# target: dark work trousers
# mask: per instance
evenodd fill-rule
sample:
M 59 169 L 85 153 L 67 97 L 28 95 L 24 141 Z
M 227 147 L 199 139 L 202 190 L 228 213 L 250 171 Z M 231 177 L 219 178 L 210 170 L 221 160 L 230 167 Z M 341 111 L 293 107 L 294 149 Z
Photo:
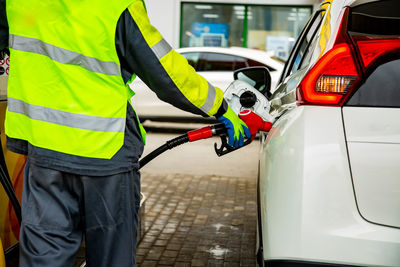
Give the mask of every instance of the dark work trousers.
M 87 266 L 99 267 L 103 266 L 112 267 L 136 266 L 135 258 L 137 237 L 138 211 L 140 203 L 140 175 L 138 170 L 105 177 L 94 177 L 74 175 L 38 166 L 30 163 L 29 158 L 25 168 L 22 201 L 22 222 L 20 234 L 20 266 L 36 267 L 34 266 L 62 267 L 73 266 L 75 255 L 80 246 L 84 233 L 86 244 L 86 254 Z

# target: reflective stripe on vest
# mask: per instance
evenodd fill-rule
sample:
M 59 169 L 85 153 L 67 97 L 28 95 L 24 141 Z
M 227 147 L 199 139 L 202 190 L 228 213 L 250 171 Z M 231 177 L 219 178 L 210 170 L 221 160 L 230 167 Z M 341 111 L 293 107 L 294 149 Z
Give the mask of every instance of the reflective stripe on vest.
M 52 123 L 58 124 L 64 126 L 87 130 L 95 131 L 108 132 L 124 132 L 125 123 L 125 119 L 121 118 L 112 118 L 98 117 L 81 114 L 76 114 L 72 113 L 44 107 L 33 105 L 17 99 L 8 98 L 8 110 L 11 112 L 19 113 L 27 116 L 32 119 Z
M 165 39 L 163 39 L 157 43 L 153 46 L 151 48 L 152 50 L 160 61 L 161 57 L 162 58 L 172 50 L 172 48 Z
M 49 44 L 37 39 L 26 37 L 10 34 L 9 41 L 9 47 L 16 50 L 35 53 L 50 57 L 51 59 L 60 63 L 66 64 L 77 65 L 90 71 L 110 75 L 120 75 L 120 67 L 116 63 L 112 62 L 105 62 L 92 57 L 88 57 L 78 53 Z
M 215 87 L 208 83 L 209 86 L 207 98 L 204 104 L 200 109 L 207 114 L 208 114 L 213 107 L 216 97 L 216 91 Z

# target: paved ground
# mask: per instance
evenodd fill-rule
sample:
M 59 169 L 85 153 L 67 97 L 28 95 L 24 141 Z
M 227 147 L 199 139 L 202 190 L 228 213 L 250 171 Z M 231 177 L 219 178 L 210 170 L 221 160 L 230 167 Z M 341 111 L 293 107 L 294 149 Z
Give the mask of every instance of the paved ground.
M 246 266 L 255 266 L 256 212 L 256 184 L 257 164 L 259 145 L 257 141 L 237 152 L 218 158 L 213 151 L 214 142 L 221 142 L 215 138 L 181 146 L 166 153 L 157 158 L 142 169 L 142 191 L 146 196 L 145 206 L 144 237 L 138 246 L 137 259 L 139 266 L 219 266 L 227 267 Z M 145 154 L 179 134 L 159 134 L 149 133 Z M 81 249 L 77 264 L 84 259 L 84 253 Z
M 179 174 L 162 175 L 142 173 L 142 187 L 147 196 L 146 204 L 145 229 L 146 234 L 137 248 L 137 260 L 140 266 L 255 266 L 255 255 L 256 209 L 256 182 L 254 178 L 240 178 L 209 175 L 204 176 Z
M 143 168 L 142 173 L 142 191 L 146 196 L 145 235 L 138 247 L 137 256 L 139 266 L 255 266 L 256 210 L 256 186 L 257 164 L 259 146 L 258 141 L 234 153 L 218 158 L 212 149 L 215 142 L 220 143 L 219 138 L 215 138 L 184 145 L 162 155 Z M 144 155 L 176 135 L 166 134 L 150 134 Z

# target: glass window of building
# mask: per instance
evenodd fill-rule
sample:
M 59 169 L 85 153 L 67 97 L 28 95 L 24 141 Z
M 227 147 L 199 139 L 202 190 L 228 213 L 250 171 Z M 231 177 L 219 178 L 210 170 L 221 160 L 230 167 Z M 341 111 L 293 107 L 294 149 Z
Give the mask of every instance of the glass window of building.
M 181 47 L 206 46 L 216 46 L 220 47 L 237 46 L 242 46 L 243 39 L 243 29 L 242 20 L 236 17 L 234 12 L 236 5 L 207 4 L 201 4 L 183 3 L 182 6 Z
M 287 59 L 290 51 L 295 41 L 299 36 L 303 28 L 311 15 L 311 8 L 306 7 L 302 8 L 294 7 L 258 6 L 249 6 L 248 9 L 247 47 L 269 51 L 274 51 L 276 56 L 283 59 Z
M 290 50 L 311 15 L 312 10 L 311 6 L 298 7 L 284 6 L 231 4 L 193 3 L 182 3 L 182 10 L 180 47 L 207 46 L 216 46 L 223 47 L 238 46 L 270 51 L 274 51 L 276 56 L 286 60 Z

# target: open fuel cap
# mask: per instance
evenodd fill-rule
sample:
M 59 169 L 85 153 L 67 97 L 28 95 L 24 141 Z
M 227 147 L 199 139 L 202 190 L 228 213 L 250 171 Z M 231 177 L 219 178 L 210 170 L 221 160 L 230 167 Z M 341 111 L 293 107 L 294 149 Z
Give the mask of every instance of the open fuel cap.
M 249 91 L 245 91 L 240 97 L 240 104 L 245 108 L 251 108 L 255 105 L 257 101 L 257 97 L 253 92 Z

